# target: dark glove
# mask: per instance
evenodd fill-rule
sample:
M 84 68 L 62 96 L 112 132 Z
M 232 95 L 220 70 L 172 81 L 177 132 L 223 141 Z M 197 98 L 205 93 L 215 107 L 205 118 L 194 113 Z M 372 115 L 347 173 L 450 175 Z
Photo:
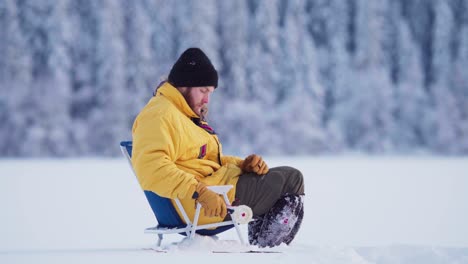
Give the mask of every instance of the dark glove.
M 253 172 L 259 175 L 263 175 L 267 173 L 268 173 L 269 169 L 267 165 L 264 161 L 261 156 L 254 154 L 252 154 L 245 158 L 240 167 L 243 172 Z
M 227 209 L 226 204 L 222 197 L 218 194 L 212 191 L 207 188 L 206 184 L 199 182 L 196 188 L 196 192 L 199 194 L 197 200 L 201 205 L 204 209 L 205 213 L 205 216 L 210 217 L 220 216 L 221 218 L 225 217 L 227 213 Z

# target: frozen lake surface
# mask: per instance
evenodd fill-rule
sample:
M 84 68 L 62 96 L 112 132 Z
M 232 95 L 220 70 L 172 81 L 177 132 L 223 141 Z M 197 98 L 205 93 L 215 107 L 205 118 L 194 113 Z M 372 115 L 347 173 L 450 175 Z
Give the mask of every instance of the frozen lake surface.
M 305 176 L 306 192 L 305 217 L 299 234 L 290 246 L 279 246 L 280 254 L 211 254 L 214 241 L 210 238 L 199 237 L 191 246 L 183 248 L 175 244 L 184 238 L 177 235 L 168 236 L 164 244 L 169 253 L 157 253 L 141 249 L 153 246 L 156 237 L 143 234 L 143 229 L 157 224 L 137 182 L 124 159 L 102 159 L 0 160 L 0 206 L 1 210 L 0 241 L 0 263 L 166 263 L 177 264 L 214 262 L 219 263 L 238 263 L 258 259 L 270 263 L 468 263 L 468 160 L 464 158 L 414 157 L 379 157 L 373 158 L 359 156 L 355 157 L 265 157 L 270 166 L 289 165 L 300 169 Z M 220 235 L 217 245 L 236 248 L 238 244 L 235 231 L 231 230 Z

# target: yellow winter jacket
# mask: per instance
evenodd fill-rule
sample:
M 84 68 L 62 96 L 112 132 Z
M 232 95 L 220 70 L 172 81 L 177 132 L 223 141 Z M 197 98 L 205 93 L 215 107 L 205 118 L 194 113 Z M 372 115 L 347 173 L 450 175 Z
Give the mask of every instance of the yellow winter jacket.
M 227 195 L 231 203 L 235 198 L 235 188 L 241 171 L 240 166 L 242 159 L 232 156 L 222 156 L 221 147 L 217 136 L 209 133 L 194 123 L 190 118 L 198 118 L 179 91 L 169 83 L 165 83 L 158 90 L 156 95 L 148 103 L 139 114 L 134 123 L 132 132 L 133 142 L 132 164 L 142 189 L 154 192 L 160 196 L 170 198 L 179 198 L 190 219 L 193 220 L 195 209 L 195 201 L 192 196 L 199 180 L 209 185 L 235 185 Z M 205 217 L 203 208 L 199 219 L 199 224 L 205 224 L 223 221 L 222 217 L 215 217 L 211 218 Z M 175 205 L 182 220 L 182 214 Z

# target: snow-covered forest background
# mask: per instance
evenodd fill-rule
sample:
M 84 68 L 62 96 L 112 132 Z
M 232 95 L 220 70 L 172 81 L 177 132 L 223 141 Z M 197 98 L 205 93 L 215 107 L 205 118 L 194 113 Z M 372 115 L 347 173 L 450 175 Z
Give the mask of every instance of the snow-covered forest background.
M 0 157 L 52 156 L 119 156 L 118 141 L 131 138 L 131 128 L 134 118 L 150 98 L 155 87 L 168 73 L 175 60 L 187 47 L 198 46 L 206 52 L 220 73 L 220 82 L 210 104 L 210 121 L 220 136 L 226 154 L 242 154 L 253 152 L 271 155 L 299 154 L 330 154 L 346 152 L 455 155 L 468 155 L 468 0 L 282 0 L 191 1 L 183 0 L 0 0 Z

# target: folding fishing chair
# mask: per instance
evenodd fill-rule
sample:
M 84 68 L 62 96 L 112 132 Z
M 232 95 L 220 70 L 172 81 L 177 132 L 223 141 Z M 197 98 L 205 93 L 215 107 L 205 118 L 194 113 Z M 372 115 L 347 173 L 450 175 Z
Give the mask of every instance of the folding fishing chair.
M 226 193 L 234 186 L 230 185 L 222 185 L 220 186 L 208 186 L 209 189 L 223 196 L 225 201 L 228 206 L 228 212 L 231 216 L 231 220 L 215 223 L 202 225 L 198 225 L 198 221 L 201 207 L 201 204 L 197 202 L 195 215 L 193 221 L 190 220 L 183 207 L 179 199 L 174 199 L 175 202 L 184 219 L 185 223 L 183 222 L 169 198 L 164 198 L 153 192 L 144 190 L 144 193 L 159 224 L 154 227 L 146 228 L 143 233 L 154 234 L 158 235 L 157 247 L 161 246 L 163 235 L 168 234 L 180 234 L 188 237 L 193 240 L 195 233 L 206 236 L 213 236 L 235 227 L 240 241 L 243 244 L 248 245 L 248 241 L 244 240 L 240 228 L 240 224 L 244 224 L 249 222 L 251 217 L 251 212 L 250 208 L 243 206 L 240 215 L 238 209 L 236 213 L 235 207 L 231 207 Z M 133 172 L 136 177 L 131 161 L 132 151 L 132 141 L 122 141 L 120 144 L 121 151 L 128 161 Z M 245 212 L 245 210 L 250 210 L 250 212 Z

